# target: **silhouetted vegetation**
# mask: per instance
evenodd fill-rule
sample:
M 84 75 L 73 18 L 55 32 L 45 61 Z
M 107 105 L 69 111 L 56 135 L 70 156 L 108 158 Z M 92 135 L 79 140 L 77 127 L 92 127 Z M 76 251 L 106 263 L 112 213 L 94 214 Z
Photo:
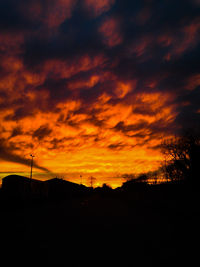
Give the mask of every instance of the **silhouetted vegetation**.
M 146 174 L 142 174 L 137 177 L 132 179 L 130 179 L 123 183 L 122 188 L 124 190 L 137 190 L 139 188 L 145 188 L 147 185 L 148 176 Z
M 161 147 L 166 159 L 165 166 L 164 165 L 165 176 L 172 181 L 183 180 L 187 181 L 193 184 L 199 184 L 200 182 L 199 174 L 200 154 L 200 139 L 199 135 L 188 133 L 180 137 L 177 137 L 166 140 L 163 142 Z

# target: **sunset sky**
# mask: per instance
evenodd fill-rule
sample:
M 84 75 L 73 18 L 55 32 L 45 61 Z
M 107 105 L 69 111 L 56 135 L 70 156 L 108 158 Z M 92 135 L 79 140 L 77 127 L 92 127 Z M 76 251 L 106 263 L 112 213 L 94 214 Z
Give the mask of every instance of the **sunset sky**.
M 164 138 L 179 134 L 184 129 L 200 127 L 200 0 L 59 0 L 0 0 L 0 178 L 12 173 L 30 175 L 30 153 L 35 154 L 33 178 L 45 179 L 57 176 L 79 183 L 81 174 L 86 185 L 90 176 L 97 177 L 96 186 L 105 182 L 115 187 L 124 181 L 122 175 L 144 172 L 157 169 L 162 159 L 158 146 Z

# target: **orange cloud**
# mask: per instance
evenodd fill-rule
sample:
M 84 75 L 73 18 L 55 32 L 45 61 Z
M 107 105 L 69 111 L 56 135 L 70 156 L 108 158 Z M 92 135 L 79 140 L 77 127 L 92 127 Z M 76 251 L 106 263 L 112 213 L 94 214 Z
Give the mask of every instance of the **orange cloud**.
M 54 76 L 58 78 L 68 78 L 82 71 L 88 71 L 96 67 L 101 67 L 101 65 L 103 65 L 106 60 L 105 56 L 102 54 L 98 54 L 93 57 L 86 55 L 81 56 L 73 61 L 69 62 L 65 60 L 55 59 L 51 59 L 46 61 L 44 65 L 43 72 L 44 70 L 44 75 L 48 75 L 49 73 L 53 73 Z
M 97 0 L 99 1 L 93 0 L 84 0 L 85 6 L 88 11 L 91 15 L 96 17 L 97 16 L 101 15 L 103 13 L 108 11 L 112 6 L 115 2 L 115 0 Z
M 180 54 L 184 52 L 188 49 L 192 47 L 198 43 L 199 41 L 199 36 L 200 24 L 200 20 L 198 19 L 192 22 L 188 25 L 183 28 L 183 32 L 184 36 L 183 40 L 181 40 L 181 44 L 180 42 L 175 49 L 175 53 Z
M 76 3 L 76 0 L 57 0 L 51 5 L 47 6 L 47 14 L 45 19 L 44 19 L 48 26 L 49 27 L 56 27 L 60 25 L 63 21 L 71 16 L 72 12 L 73 9 Z
M 15 33 L 3 32 L 5 33 L 1 33 L 0 38 L 0 44 L 1 42 L 0 51 L 3 53 L 9 53 L 10 57 L 12 55 L 20 54 L 18 53 L 22 52 L 21 46 L 24 42 L 24 34 L 22 33 Z
M 40 1 L 36 0 L 37 1 L 31 1 L 22 5 L 21 9 L 24 15 L 30 20 L 34 22 L 35 21 L 40 21 L 43 25 L 44 26 L 52 30 L 53 28 L 57 27 L 63 22 L 71 17 L 72 13 L 77 1 L 75 0 L 56 0 L 48 1 L 47 5 L 44 3 Z
M 187 83 L 185 87 L 187 90 L 192 90 L 196 89 L 196 87 L 200 85 L 200 74 L 195 74 L 190 77 L 188 79 Z
M 177 31 L 175 36 L 173 33 L 167 33 L 163 34 L 158 37 L 158 43 L 165 47 L 170 47 L 169 51 L 165 56 L 165 58 L 168 62 L 173 57 L 181 56 L 184 52 L 195 47 L 199 42 L 199 37 L 198 39 L 200 28 L 200 23 L 199 19 L 196 19 L 187 25 L 182 27 L 183 28 L 178 29 L 178 34 Z
M 137 82 L 137 80 L 133 80 L 131 84 L 127 83 L 125 83 L 119 82 L 117 85 L 117 87 L 115 91 L 116 95 L 120 98 L 122 98 L 128 94 L 129 92 L 134 90 L 136 86 Z
M 79 81 L 71 82 L 68 86 L 68 88 L 72 90 L 85 87 L 89 87 L 89 88 L 94 86 L 99 82 L 100 78 L 98 75 L 95 75 L 91 77 L 90 76 L 89 80 L 83 81 Z
M 109 18 L 105 19 L 101 26 L 100 25 L 99 31 L 102 35 L 104 39 L 105 44 L 111 47 L 121 44 L 123 41 L 122 35 L 120 32 L 120 26 L 119 21 L 115 18 Z

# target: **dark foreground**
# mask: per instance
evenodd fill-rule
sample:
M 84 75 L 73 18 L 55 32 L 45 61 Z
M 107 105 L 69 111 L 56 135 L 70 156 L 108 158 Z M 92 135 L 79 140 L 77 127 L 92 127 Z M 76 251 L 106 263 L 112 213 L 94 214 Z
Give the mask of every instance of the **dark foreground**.
M 1 266 L 97 266 L 181 266 L 185 264 L 189 266 L 199 266 L 199 228 L 200 224 L 199 193 L 198 189 L 177 185 L 163 185 L 161 186 L 148 186 L 122 191 L 113 190 L 108 192 L 95 191 L 87 195 L 57 200 L 35 199 L 19 199 L 6 197 L 1 194 L 1 213 L 0 227 L 1 247 L 0 254 Z

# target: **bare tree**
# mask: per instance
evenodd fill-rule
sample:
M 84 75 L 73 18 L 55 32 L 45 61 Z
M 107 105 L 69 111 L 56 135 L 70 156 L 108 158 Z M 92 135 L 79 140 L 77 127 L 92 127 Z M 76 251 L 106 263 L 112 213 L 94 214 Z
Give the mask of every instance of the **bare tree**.
M 161 146 L 162 151 L 165 156 L 165 168 L 166 178 L 170 178 L 172 180 L 188 180 L 194 182 L 198 182 L 198 176 L 200 160 L 200 136 L 188 133 L 183 136 L 168 139 L 163 142 Z

